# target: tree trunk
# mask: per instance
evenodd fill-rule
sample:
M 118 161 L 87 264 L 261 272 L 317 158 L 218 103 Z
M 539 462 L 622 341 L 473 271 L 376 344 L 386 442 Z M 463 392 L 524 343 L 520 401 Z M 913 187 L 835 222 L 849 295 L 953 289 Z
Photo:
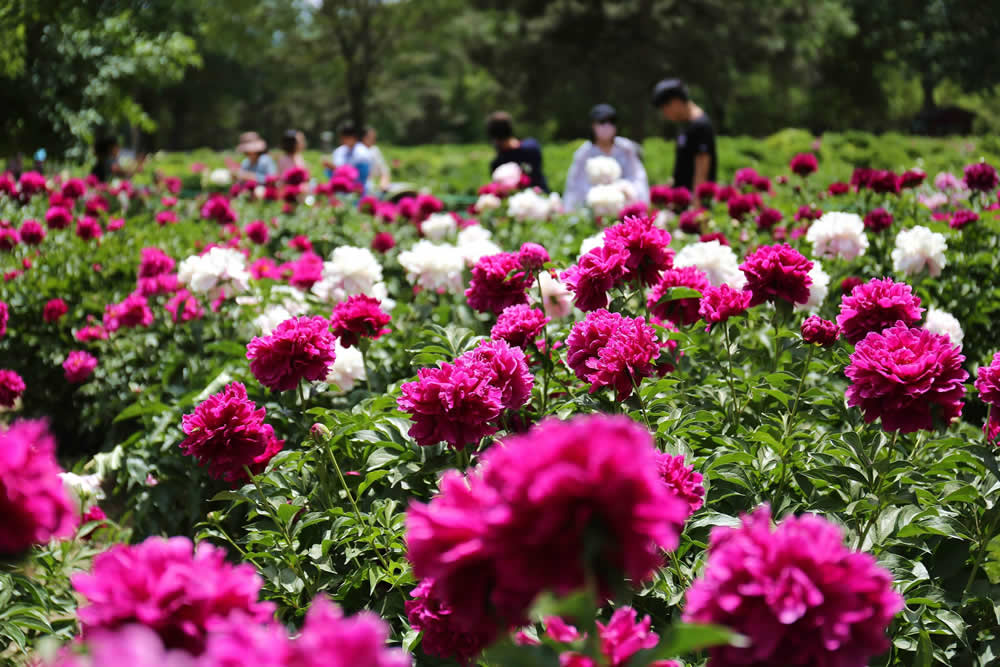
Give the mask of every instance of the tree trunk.
M 934 98 L 934 94 L 935 82 L 931 76 L 925 73 L 921 78 L 921 85 L 923 96 L 923 100 L 922 109 L 925 111 L 933 110 L 936 106 Z

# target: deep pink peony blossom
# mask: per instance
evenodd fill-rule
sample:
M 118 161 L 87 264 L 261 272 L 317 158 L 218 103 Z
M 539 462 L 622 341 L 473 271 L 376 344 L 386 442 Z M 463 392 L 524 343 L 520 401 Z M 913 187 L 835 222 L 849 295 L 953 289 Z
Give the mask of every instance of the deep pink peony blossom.
M 705 205 L 709 204 L 712 200 L 716 198 L 719 188 L 718 184 L 711 181 L 701 182 L 695 189 L 693 197 Z
M 57 656 L 54 662 L 45 662 L 43 667 L 237 667 L 233 665 L 226 665 L 200 661 L 186 651 L 179 649 L 166 649 L 157 633 L 144 625 L 133 623 L 121 627 L 113 631 L 103 630 L 95 631 L 84 644 L 87 651 L 87 655 L 79 655 L 65 646 Z M 260 662 L 258 667 L 281 667 L 283 666 Z
M 760 175 L 753 167 L 744 167 L 736 170 L 733 181 L 735 187 L 738 188 L 753 187 L 756 180 Z
M 926 178 L 926 173 L 919 169 L 910 169 L 901 174 L 900 179 L 900 188 L 907 189 L 916 188 L 922 184 Z
M 0 405 L 11 409 L 23 393 L 26 389 L 26 385 L 22 377 L 15 371 L 8 369 L 0 369 Z
M 411 667 L 410 657 L 400 650 L 386 646 L 390 634 L 388 625 L 374 613 L 362 612 L 346 618 L 340 608 L 323 596 L 318 596 L 313 602 L 308 612 L 300 635 L 289 643 L 288 659 L 285 664 L 289 667 Z
M 894 282 L 891 278 L 873 279 L 867 283 L 856 286 L 849 293 L 845 291 L 836 321 L 845 339 L 855 345 L 870 332 L 879 332 L 898 321 L 902 321 L 909 325 L 919 321 L 924 309 L 920 307 L 921 299 L 912 292 L 908 284 Z
M 1000 415 L 998 415 L 996 410 L 992 409 L 989 412 L 987 419 L 983 426 L 983 432 L 986 437 L 987 441 L 996 444 L 1000 444 Z
M 627 217 L 638 216 L 644 216 L 649 215 L 650 209 L 649 205 L 646 202 L 638 201 L 625 205 L 619 212 L 617 216 L 618 219 L 623 219 Z
M 86 200 L 84 209 L 87 216 L 99 217 L 103 213 L 109 210 L 109 203 L 104 197 L 96 193 L 95 195 Z
M 361 337 L 377 339 L 390 331 L 385 327 L 391 320 L 390 315 L 382 310 L 380 300 L 364 295 L 355 295 L 350 297 L 345 301 L 337 304 L 333 310 L 330 322 L 330 326 L 334 335 L 340 338 L 340 344 L 345 347 L 349 347 L 357 345 Z
M 293 249 L 302 252 L 313 252 L 313 245 L 311 241 L 307 236 L 301 235 L 297 235 L 288 241 L 288 246 Z
M 654 185 L 650 187 L 650 197 L 651 203 L 655 206 L 669 206 L 672 198 L 672 188 L 667 185 Z
M 651 630 L 651 619 L 648 615 L 640 621 L 635 610 L 626 606 L 615 610 L 607 624 L 596 622 L 600 644 L 600 650 L 610 667 L 626 667 L 633 655 L 642 650 L 655 647 L 659 641 L 659 636 Z M 656 661 L 649 667 L 677 667 L 677 663 L 673 661 Z
M 170 314 L 172 320 L 175 324 L 200 319 L 204 317 L 205 311 L 195 296 L 185 289 L 181 289 L 174 294 L 164 305 L 165 310 Z
M 970 164 L 964 168 L 964 183 L 972 190 L 992 193 L 998 187 L 998 177 L 996 169 L 991 165 L 984 162 Z
M 251 275 L 255 280 L 270 279 L 278 279 L 282 278 L 282 269 L 277 266 L 273 259 L 266 257 L 261 257 L 253 262 L 249 268 Z M 320 265 L 322 264 L 322 259 Z
M 550 262 L 550 256 L 547 250 L 542 246 L 536 243 L 527 242 L 522 245 L 518 253 L 518 256 L 522 267 L 529 271 L 537 272 L 543 269 L 545 263 Z
M 12 227 L 4 227 L 0 226 L 0 250 L 5 251 L 11 251 L 21 242 L 20 235 L 17 229 Z
M 753 194 L 738 194 L 728 199 L 727 206 L 728 215 L 733 219 L 742 220 L 748 214 L 756 208 L 756 201 Z
M 846 194 L 850 191 L 850 187 L 847 183 L 839 182 L 833 182 L 828 187 L 828 191 L 830 195 L 835 196 Z
M 524 353 L 520 348 L 509 346 L 507 342 L 499 340 L 481 342 L 475 349 L 463 354 L 456 360 L 456 364 L 477 368 L 480 373 L 492 373 L 490 384 L 500 389 L 500 402 L 505 409 L 517 410 L 529 401 L 533 383 L 533 376 L 528 367 Z
M 802 324 L 800 330 L 803 342 L 807 344 L 814 344 L 823 347 L 831 347 L 838 339 L 840 334 L 840 330 L 836 323 L 822 318 L 817 315 L 812 315 L 805 319 Z
M 769 229 L 773 227 L 782 220 L 782 213 L 777 209 L 768 207 L 764 207 L 757 216 L 756 221 L 758 229 Z
M 810 205 L 801 205 L 794 216 L 794 220 L 798 222 L 803 221 L 807 222 L 819 219 L 823 214 L 823 210 Z
M 27 549 L 34 544 L 44 544 L 53 538 L 71 536 L 78 523 L 77 511 L 64 486 L 59 474 L 63 472 L 56 458 L 56 445 L 45 421 L 21 420 L 0 429 L 0 511 L 5 519 L 0 524 L 0 554 L 16 554 Z M 0 370 L 0 404 L 4 404 L 3 374 L 10 372 Z
M 311 288 L 314 284 L 322 279 L 323 259 L 317 254 L 311 251 L 305 251 L 295 261 L 284 264 L 281 268 L 283 273 L 288 273 L 288 282 L 293 286 L 305 290 Z
M 734 289 L 726 283 L 716 287 L 710 285 L 705 288 L 702 296 L 698 303 L 698 314 L 706 323 L 706 331 L 710 331 L 715 324 L 727 321 L 731 317 L 737 316 L 743 313 L 748 309 L 752 296 L 749 292 Z
M 92 374 L 98 363 L 97 358 L 85 351 L 75 350 L 70 352 L 67 358 L 62 365 L 67 382 L 74 384 L 79 384 L 85 382 Z
M 481 653 L 497 636 L 496 624 L 485 623 L 480 627 L 469 627 L 457 621 L 453 609 L 435 594 L 433 579 L 426 579 L 418 584 L 411 594 L 412 599 L 404 602 L 408 620 L 412 628 L 422 632 L 421 649 L 429 655 L 444 658 L 451 658 L 466 664 Z
M 806 177 L 818 170 L 818 162 L 816 157 L 811 153 L 801 153 L 794 156 L 789 163 L 789 167 L 792 172 L 802 177 Z
M 1000 351 L 994 354 L 990 365 L 980 366 L 977 372 L 977 378 L 975 382 L 975 388 L 979 392 L 980 398 L 983 402 L 994 407 L 1000 407 Z
M 855 187 L 856 190 L 860 192 L 863 189 L 869 188 L 877 170 L 867 167 L 854 167 L 850 181 L 850 185 Z
M 267 243 L 269 236 L 269 230 L 267 224 L 261 220 L 254 220 L 245 227 L 244 231 L 249 239 L 254 243 L 260 245 Z
M 621 246 L 605 246 L 593 249 L 581 257 L 579 261 L 561 274 L 560 278 L 574 294 L 574 303 L 579 310 L 590 311 L 608 306 L 607 292 L 620 282 L 625 274 L 628 255 Z
M 53 206 L 45 213 L 46 225 L 51 229 L 63 229 L 69 227 L 72 221 L 72 214 L 67 208 L 59 206 Z
M 720 232 L 714 232 L 703 234 L 699 237 L 699 242 L 709 242 L 714 240 L 719 242 L 722 246 L 729 246 L 730 244 L 724 233 Z
M 744 289 L 752 293 L 751 307 L 766 301 L 782 301 L 801 304 L 808 302 L 812 280 L 808 273 L 813 268 L 813 263 L 792 247 L 784 244 L 769 246 L 761 246 L 755 252 L 748 256 L 740 267 L 747 279 Z
M 192 456 L 202 465 L 207 466 L 211 477 L 231 482 L 239 482 L 248 478 L 244 466 L 249 467 L 254 474 L 262 472 L 270 459 L 282 449 L 284 441 L 275 438 L 273 427 L 265 423 L 266 409 L 257 407 L 248 397 L 244 385 L 236 381 L 226 386 L 222 392 L 213 395 L 198 405 L 193 413 L 182 416 L 182 427 L 187 437 L 179 444 L 183 454 Z
M 160 227 L 177 223 L 179 219 L 175 211 L 171 210 L 164 210 L 157 213 L 155 217 L 156 222 Z
M 727 202 L 731 199 L 739 194 L 739 190 L 733 186 L 727 185 L 718 187 L 716 194 L 716 200 L 720 202 Z
M 773 529 L 770 524 L 770 509 L 765 505 L 743 518 L 740 527 L 717 527 L 712 530 L 705 573 L 687 592 L 684 621 L 728 626 L 750 639 L 750 647 L 725 646 L 709 649 L 711 665 L 756 665 L 865 667 L 871 658 L 889 648 L 885 632 L 894 615 L 903 608 L 903 598 L 892 590 L 892 576 L 868 554 L 850 551 L 844 544 L 839 527 L 818 516 L 788 517 Z
M 94 558 L 91 572 L 72 576 L 73 587 L 88 601 L 78 611 L 84 638 L 94 633 L 117 629 L 128 624 L 139 623 L 155 631 L 167 648 L 181 648 L 197 656 L 204 649 L 207 633 L 238 613 L 249 623 L 263 623 L 272 618 L 274 603 L 257 601 L 262 581 L 250 564 L 232 565 L 226 562 L 225 550 L 203 542 L 195 546 L 185 537 L 162 538 L 151 537 L 136 545 L 117 544 Z
M 974 211 L 966 209 L 962 209 L 955 212 L 949 221 L 949 226 L 954 229 L 959 229 L 980 219 L 979 215 Z M 24 239 L 24 234 L 22 228 L 22 239 Z
M 879 232 L 889 228 L 893 224 L 894 220 L 893 215 L 883 208 L 876 208 L 864 216 L 864 226 L 868 229 L 874 232 Z
M 76 235 L 84 241 L 93 240 L 102 236 L 103 231 L 99 222 L 96 218 L 86 215 L 78 220 L 76 228 Z
M 47 184 L 44 175 L 36 171 L 27 171 L 20 174 L 19 183 L 21 192 L 29 197 L 37 193 L 45 192 L 47 188 Z
M 495 340 L 503 340 L 512 346 L 528 349 L 542 334 L 545 326 L 550 320 L 543 311 L 525 304 L 506 307 L 499 316 L 491 331 L 491 338 Z
M 881 417 L 883 430 L 906 433 L 922 430 L 932 430 L 936 424 L 948 424 L 961 414 L 965 389 L 963 384 L 969 375 L 961 366 L 965 358 L 947 336 L 932 333 L 923 328 L 911 328 L 901 321 L 879 333 L 873 331 L 858 343 L 844 374 L 852 381 L 846 393 L 849 406 L 861 408 L 866 422 L 870 423 Z
M 21 225 L 19 232 L 21 240 L 28 245 L 38 245 L 44 241 L 46 234 L 45 228 L 34 219 L 27 219 Z
M 456 363 L 444 363 L 438 368 L 423 368 L 418 371 L 418 380 L 402 384 L 401 395 L 397 401 L 399 409 L 410 414 L 413 422 L 408 434 L 421 446 L 430 446 L 443 441 L 460 450 L 497 431 L 494 422 L 503 409 L 501 389 L 493 383 L 493 371 L 483 364 Z
M 203 219 L 214 220 L 220 224 L 235 223 L 238 218 L 228 199 L 224 195 L 217 194 L 211 196 L 201 207 L 200 214 Z
M 106 340 L 108 337 L 108 332 L 103 326 L 97 325 L 90 325 L 81 328 L 75 332 L 74 336 L 77 341 L 84 343 L 91 342 L 97 340 Z
M 866 283 L 860 278 L 853 276 L 848 276 L 841 281 L 840 288 L 844 295 L 848 295 L 852 294 L 854 289 L 859 286 Z
M 527 290 L 533 279 L 533 275 L 522 268 L 518 255 L 513 253 L 499 253 L 481 257 L 472 270 L 471 282 L 465 293 L 469 306 L 475 310 L 482 312 L 491 312 L 498 315 L 508 306 L 527 303 Z
M 682 212 L 678 218 L 678 227 L 680 231 L 690 234 L 700 234 L 703 221 L 708 218 L 708 214 L 705 208 L 694 208 Z
M 9 319 L 9 307 L 7 303 L 0 301 L 0 339 L 5 336 Z
M 141 250 L 140 262 L 137 274 L 138 278 L 145 278 L 154 277 L 170 272 L 174 269 L 176 264 L 174 260 L 162 250 L 156 247 L 146 247 Z
M 670 321 L 677 326 L 687 326 L 696 322 L 700 317 L 699 312 L 700 296 L 695 296 L 676 299 L 659 303 L 661 299 L 665 296 L 670 288 L 681 287 L 693 289 L 704 295 L 711 285 L 703 271 L 693 266 L 688 266 L 677 269 L 671 269 L 664 272 L 660 281 L 650 291 L 647 299 L 647 303 L 651 313 L 659 318 Z
M 105 306 L 104 327 L 109 332 L 114 332 L 123 327 L 126 328 L 147 327 L 151 325 L 154 318 L 146 297 L 134 291 L 123 301 L 117 304 L 109 304 Z
M 384 253 L 395 247 L 395 240 L 391 233 L 382 231 L 375 234 L 372 244 L 372 249 L 380 253 Z
M 673 267 L 674 251 L 668 247 L 671 241 L 671 234 L 656 227 L 652 217 L 629 217 L 622 222 L 604 231 L 604 242 L 607 247 L 622 248 L 626 255 L 625 270 L 620 280 L 626 283 L 633 283 L 637 281 L 646 286 L 651 286 L 657 283 L 662 272 Z
M 693 466 L 685 466 L 685 460 L 683 455 L 672 455 L 659 452 L 657 460 L 658 471 L 660 476 L 670 490 L 688 505 L 687 517 L 703 506 L 705 493 L 702 474 L 695 472 Z
M 68 313 L 68 306 L 64 300 L 60 298 L 48 300 L 43 309 L 43 320 L 47 323 L 55 323 Z
M 250 363 L 250 369 L 259 382 L 273 391 L 286 391 L 295 389 L 301 381 L 321 381 L 326 378 L 330 366 L 335 360 L 335 336 L 329 331 L 330 321 L 318 316 L 304 316 L 283 321 L 267 337 L 254 337 L 248 345 L 246 356 Z
M 307 182 L 310 176 L 309 171 L 305 168 L 296 166 L 290 168 L 283 173 L 281 178 L 287 185 L 300 185 Z
M 629 318 L 601 309 L 592 312 L 574 326 L 567 340 L 567 363 L 579 379 L 591 382 L 590 393 L 594 392 L 603 387 L 612 387 L 616 393 L 616 400 L 621 401 L 627 398 L 642 379 L 654 373 L 653 361 L 659 356 L 660 346 L 655 329 L 646 323 L 644 318 Z
M 868 184 L 868 187 L 877 193 L 886 194 L 898 194 L 900 191 L 900 177 L 890 170 L 875 170 L 872 174 Z
M 682 211 L 688 208 L 692 201 L 692 193 L 688 188 L 681 186 L 671 189 L 670 194 L 669 207 L 675 211 Z

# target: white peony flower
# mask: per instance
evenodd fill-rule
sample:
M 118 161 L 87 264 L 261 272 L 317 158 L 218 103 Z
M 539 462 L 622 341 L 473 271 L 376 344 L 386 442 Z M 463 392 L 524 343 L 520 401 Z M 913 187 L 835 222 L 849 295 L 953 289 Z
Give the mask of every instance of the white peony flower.
M 614 158 L 606 156 L 597 156 L 587 160 L 585 167 L 588 178 L 592 185 L 609 185 L 620 179 L 622 174 L 622 169 L 618 162 Z
M 328 372 L 325 382 L 338 389 L 340 393 L 345 393 L 351 390 L 357 382 L 366 378 L 366 371 L 362 354 L 356 347 L 343 348 L 338 341 L 335 346 L 335 359 Z
M 543 310 L 548 317 L 555 319 L 567 317 L 572 311 L 572 294 L 566 285 L 546 271 L 542 271 L 538 275 L 542 299 Z
M 319 298 L 328 303 L 337 303 L 345 300 L 351 296 L 362 294 L 381 300 L 386 309 L 392 309 L 393 303 L 385 304 L 388 294 L 383 279 L 382 267 L 368 248 L 341 246 L 334 250 L 329 261 L 324 262 L 321 280 L 312 286 L 311 291 Z
M 423 236 L 433 241 L 440 241 L 456 232 L 457 226 L 455 219 L 450 213 L 437 213 L 431 215 L 422 223 L 420 228 Z
M 501 198 L 493 194 L 488 193 L 479 196 L 474 206 L 474 210 L 480 213 L 495 210 L 501 207 L 502 203 Z
M 292 318 L 293 316 L 283 305 L 277 304 L 273 304 L 266 307 L 262 313 L 253 320 L 254 325 L 261 331 L 260 336 L 269 336 L 279 324 L 284 321 Z
M 595 215 L 603 217 L 616 217 L 626 203 L 626 197 L 621 188 L 617 185 L 613 184 L 607 185 L 597 185 L 592 187 L 588 192 L 586 200 L 587 206 L 593 211 Z
M 209 174 L 209 183 L 214 186 L 221 187 L 225 187 L 231 185 L 232 181 L 232 175 L 229 170 L 222 168 L 213 169 Z
M 563 205 L 560 193 L 556 192 L 551 192 L 548 197 L 549 209 L 549 215 L 564 213 Z
M 550 201 L 547 197 L 540 195 L 533 190 L 525 190 L 508 197 L 508 214 L 516 220 L 523 221 L 532 220 L 536 221 L 547 220 L 552 210 Z
M 932 307 L 926 314 L 925 321 L 923 328 L 936 334 L 947 336 L 955 346 L 961 346 L 964 338 L 964 333 L 958 320 L 952 314 Z
M 933 278 L 939 276 L 946 263 L 945 253 L 947 246 L 945 238 L 942 234 L 933 232 L 924 226 L 916 226 L 910 229 L 900 231 L 896 237 L 895 248 L 892 252 L 893 267 L 895 271 L 900 272 L 908 276 L 916 275 L 926 269 Z
M 826 213 L 811 225 L 806 235 L 806 240 L 813 244 L 813 252 L 817 257 L 826 258 L 833 258 L 840 257 L 850 262 L 860 255 L 864 255 L 868 245 L 864 224 L 862 218 L 856 214 L 835 211 Z
M 207 294 L 213 299 L 221 294 L 231 297 L 246 291 L 249 287 L 251 275 L 247 269 L 245 256 L 240 252 L 232 248 L 213 247 L 206 254 L 189 256 L 178 265 L 178 280 L 194 293 Z
M 631 181 L 621 179 L 611 184 L 620 190 L 625 199 L 626 204 L 632 203 L 637 200 L 638 194 L 634 185 Z
M 522 174 L 522 169 L 517 163 L 509 162 L 499 166 L 493 171 L 492 178 L 494 182 L 507 189 L 513 189 L 519 186 Z
M 71 472 L 63 472 L 59 474 L 63 485 L 80 512 L 84 513 L 100 500 L 104 499 L 105 495 L 101 487 L 102 480 L 98 474 L 94 474 L 82 476 Z
M 266 193 L 266 187 L 263 185 L 257 185 L 254 189 L 254 197 L 257 199 L 263 199 Z
M 659 211 L 654 219 L 653 225 L 660 229 L 667 229 L 668 226 L 678 218 L 677 214 L 672 211 L 664 209 Z
M 285 320 L 305 314 L 309 308 L 305 295 L 302 291 L 292 286 L 278 285 L 271 288 L 271 298 L 279 300 L 266 306 L 263 310 L 253 321 L 263 336 L 270 335 L 277 326 Z
M 808 273 L 812 281 L 809 287 L 810 294 L 808 300 L 803 304 L 795 304 L 795 309 L 801 311 L 807 310 L 814 311 L 820 307 L 827 296 L 829 291 L 830 276 L 824 271 L 820 263 L 814 260 L 813 267 Z
M 458 247 L 447 244 L 438 244 L 422 239 L 408 250 L 400 253 L 398 261 L 407 273 L 407 279 L 412 283 L 433 291 L 449 291 L 456 294 L 461 294 L 465 287 L 463 272 L 466 263 L 463 253 Z
M 457 247 L 462 254 L 468 267 L 474 266 L 481 257 L 502 252 L 501 248 L 491 240 L 492 233 L 480 225 L 472 225 L 461 230 L 458 234 Z
M 603 232 L 599 232 L 599 233 L 584 239 L 581 243 L 579 256 L 581 257 L 585 255 L 595 248 L 602 247 L 604 244 Z
M 704 272 L 710 283 L 714 286 L 728 285 L 734 289 L 742 289 L 746 282 L 746 277 L 739 268 L 740 262 L 732 248 L 726 245 L 722 245 L 717 239 L 706 242 L 699 242 L 688 245 L 678 252 L 674 260 L 674 266 L 678 268 L 693 266 Z

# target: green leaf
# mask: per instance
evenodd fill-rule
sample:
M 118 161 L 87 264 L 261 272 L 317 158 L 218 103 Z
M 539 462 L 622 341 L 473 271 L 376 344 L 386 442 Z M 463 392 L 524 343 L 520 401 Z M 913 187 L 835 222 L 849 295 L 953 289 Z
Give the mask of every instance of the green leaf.
M 643 667 L 657 660 L 669 659 L 692 653 L 716 646 L 727 645 L 743 647 L 750 645 L 746 638 L 724 627 L 715 625 L 676 623 L 662 635 L 656 647 L 637 653 L 629 663 L 630 667 Z

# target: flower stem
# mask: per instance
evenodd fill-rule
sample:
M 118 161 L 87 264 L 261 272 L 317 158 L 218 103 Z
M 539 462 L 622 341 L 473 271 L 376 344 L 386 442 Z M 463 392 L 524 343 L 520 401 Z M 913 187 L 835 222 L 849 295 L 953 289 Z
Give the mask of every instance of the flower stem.
M 815 345 L 809 345 L 806 357 L 793 402 L 786 420 L 779 446 L 781 450 L 779 454 L 781 461 L 778 485 L 775 493 L 775 497 L 772 504 L 777 513 L 784 490 L 787 474 L 787 452 L 785 446 L 786 441 L 794 426 L 794 420 L 796 415 L 800 397 L 815 349 Z
M 734 378 L 732 358 L 732 347 L 728 322 L 723 324 L 723 329 L 726 346 L 726 354 L 728 371 L 727 380 L 730 390 L 731 416 L 732 423 L 734 428 L 738 428 L 738 421 L 741 410 L 737 400 Z
M 637 399 L 642 417 L 646 427 L 655 437 L 655 433 L 651 427 L 645 405 L 640 393 L 638 384 L 632 372 L 631 368 L 626 368 L 630 379 L 633 386 L 635 395 Z
M 978 547 L 978 552 L 968 579 L 959 598 L 963 601 L 974 582 L 986 553 L 989 544 L 992 540 L 994 535 L 995 520 L 991 520 L 987 525 L 985 531 L 980 531 L 980 541 Z M 976 520 L 978 528 L 978 514 Z M 1000 517 L 1000 512 L 996 516 Z
M 879 452 L 882 439 L 880 437 L 875 446 L 871 459 L 871 464 L 873 476 L 873 486 L 872 491 L 876 498 L 877 502 L 876 507 L 860 535 L 856 548 L 860 551 L 869 532 L 875 523 L 882 510 L 882 497 L 881 499 L 883 477 L 877 475 L 876 460 Z M 896 429 L 893 433 L 889 448 L 890 455 L 895 446 L 896 441 L 899 432 Z
M 278 528 L 285 540 L 291 553 L 291 555 L 288 561 L 290 567 L 303 583 L 305 589 L 310 588 L 308 580 L 299 566 L 298 555 L 295 549 L 293 540 L 285 525 L 272 507 L 268 498 L 264 493 L 256 476 L 250 469 L 248 465 L 244 465 L 243 469 L 253 484 L 259 496 L 267 514 Z

